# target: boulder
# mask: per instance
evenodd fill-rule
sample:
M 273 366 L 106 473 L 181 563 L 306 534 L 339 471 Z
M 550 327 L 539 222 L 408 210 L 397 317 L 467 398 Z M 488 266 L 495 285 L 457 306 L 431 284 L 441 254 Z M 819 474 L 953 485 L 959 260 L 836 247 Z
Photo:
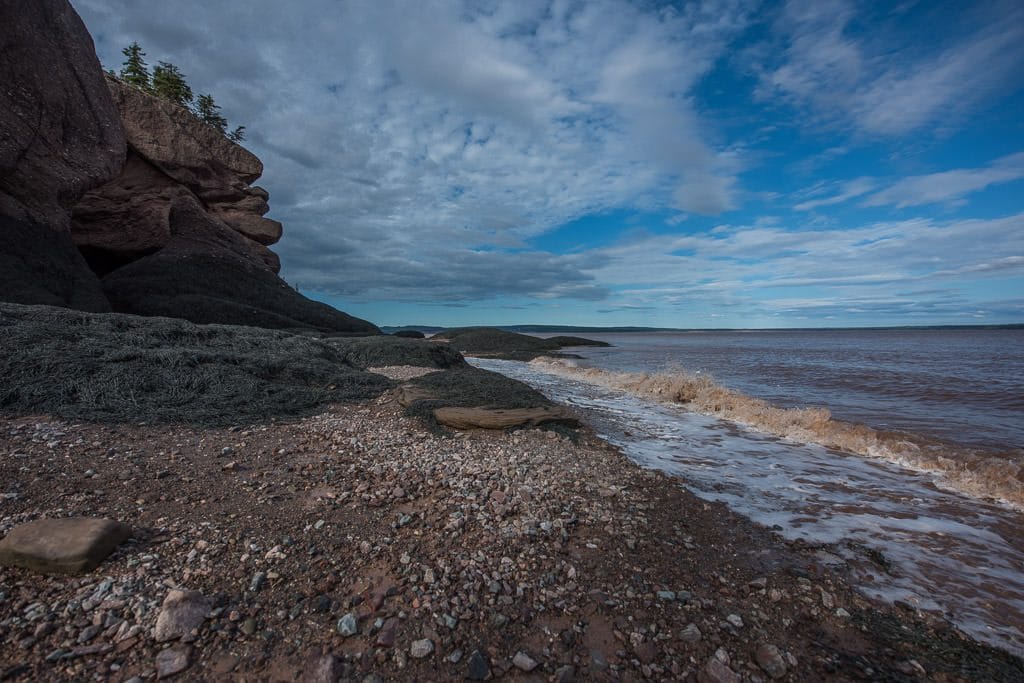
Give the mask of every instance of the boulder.
M 505 429 L 515 427 L 532 427 L 547 423 L 578 424 L 578 418 L 568 409 L 558 406 L 544 406 L 532 408 L 506 409 L 451 407 L 436 408 L 433 413 L 437 423 L 456 429 Z
M 0 543 L 0 565 L 21 567 L 47 574 L 81 574 L 89 572 L 101 563 L 117 546 L 131 535 L 131 527 L 108 519 L 90 518 L 45 518 L 17 526 L 8 533 Z
M 68 231 L 70 207 L 87 190 L 116 176 L 126 156 L 124 131 L 104 80 L 91 38 L 80 18 L 65 0 L 40 0 L 30 3 L 0 2 L 0 81 L 4 84 L 0 91 L 0 218 L 0 299 L 18 303 L 68 306 L 93 311 L 109 310 L 98 281 L 72 244 Z

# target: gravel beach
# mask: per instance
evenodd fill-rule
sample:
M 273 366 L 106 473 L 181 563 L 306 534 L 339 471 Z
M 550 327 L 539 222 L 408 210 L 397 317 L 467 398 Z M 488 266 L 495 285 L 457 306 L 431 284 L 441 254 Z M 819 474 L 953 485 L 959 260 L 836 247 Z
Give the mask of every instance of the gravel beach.
M 332 406 L 320 414 L 292 421 L 210 428 L 138 424 L 89 424 L 34 417 L 0 418 L 0 535 L 34 519 L 82 516 L 110 518 L 133 526 L 133 536 L 91 573 L 81 577 L 45 576 L 17 568 L 0 568 L 0 680 L 264 680 L 268 681 L 507 680 L 894 681 L 1022 680 L 1022 661 L 974 642 L 904 606 L 884 607 L 869 603 L 848 586 L 823 549 L 787 542 L 718 505 L 701 502 L 665 475 L 643 470 L 587 430 L 447 431 L 406 415 L 391 390 L 374 400 Z M 425 373 L 424 368 L 380 368 L 372 371 L 401 381 Z

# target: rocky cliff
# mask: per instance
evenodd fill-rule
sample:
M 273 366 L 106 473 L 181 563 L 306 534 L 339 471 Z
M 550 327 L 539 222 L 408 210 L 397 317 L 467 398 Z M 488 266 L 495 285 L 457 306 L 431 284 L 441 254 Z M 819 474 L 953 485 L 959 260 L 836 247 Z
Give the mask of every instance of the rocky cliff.
M 379 334 L 377 327 L 300 295 L 277 276 L 281 263 L 269 247 L 282 237 L 282 224 L 263 216 L 269 208 L 267 191 L 252 184 L 264 170 L 258 158 L 182 108 L 103 75 L 86 28 L 65 0 L 47 0 L 28 4 L 0 2 L 0 46 L 5 57 L 0 72 L 6 87 L 0 90 L 0 226 L 0 300 L 183 318 L 197 322 L 314 330 L 334 334 Z
M 125 136 L 115 105 L 111 99 L 90 36 L 77 14 L 66 2 L 5 2 L 0 2 L 0 172 L 0 299 L 17 303 L 58 305 L 93 311 L 111 310 L 100 284 L 72 242 L 69 230 L 71 208 L 85 191 L 116 176 L 125 161 Z

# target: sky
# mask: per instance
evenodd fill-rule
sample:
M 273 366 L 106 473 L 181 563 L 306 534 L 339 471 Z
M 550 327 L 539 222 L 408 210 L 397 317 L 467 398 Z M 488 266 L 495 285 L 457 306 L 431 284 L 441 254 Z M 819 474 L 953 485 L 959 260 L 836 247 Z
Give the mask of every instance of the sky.
M 103 66 L 120 69 L 123 47 L 138 40 L 151 66 L 162 60 L 178 65 L 196 92 L 212 93 L 230 124 L 247 126 L 246 146 L 263 160 L 272 217 L 284 223 L 281 276 L 305 294 L 381 325 L 541 324 L 725 328 L 1024 323 L 1024 3 L 1008 2 L 858 2 L 835 0 L 779 2 L 612 0 L 295 0 L 71 0 L 92 33 Z

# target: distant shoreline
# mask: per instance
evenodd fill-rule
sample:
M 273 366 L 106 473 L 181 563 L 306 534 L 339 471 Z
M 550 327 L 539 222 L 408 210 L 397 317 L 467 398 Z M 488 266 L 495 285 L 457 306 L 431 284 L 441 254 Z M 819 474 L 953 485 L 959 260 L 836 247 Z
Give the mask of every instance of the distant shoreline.
M 976 325 L 920 325 L 845 327 L 761 328 L 680 328 L 617 326 L 609 327 L 587 326 L 537 325 L 502 325 L 486 326 L 507 331 L 535 334 L 580 333 L 643 333 L 666 332 L 774 332 L 855 331 L 978 330 L 1024 330 L 1024 323 Z M 407 325 L 403 326 L 381 326 L 381 330 L 387 334 L 402 330 L 417 330 L 427 333 L 434 333 L 454 328 L 428 325 Z

